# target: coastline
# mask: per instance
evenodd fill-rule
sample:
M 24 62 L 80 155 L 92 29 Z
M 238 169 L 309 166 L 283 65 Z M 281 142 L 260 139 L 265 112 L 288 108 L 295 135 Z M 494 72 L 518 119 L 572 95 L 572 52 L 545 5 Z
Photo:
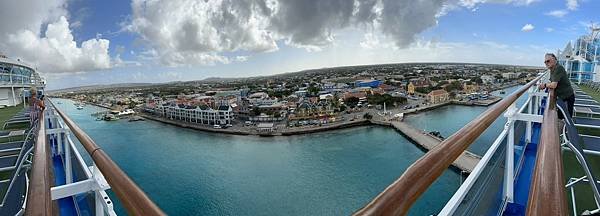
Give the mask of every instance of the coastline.
M 350 121 L 338 122 L 316 127 L 305 127 L 285 129 L 279 131 L 275 131 L 271 133 L 260 133 L 254 127 L 246 129 L 247 128 L 239 129 L 230 128 L 224 129 L 217 129 L 204 125 L 168 119 L 141 112 L 137 112 L 136 115 L 141 117 L 147 119 L 184 128 L 188 128 L 206 132 L 246 136 L 250 135 L 261 136 L 288 136 L 308 134 L 355 127 L 376 125 L 381 126 L 389 126 L 395 128 L 390 124 L 380 124 L 381 120 L 371 119 L 373 120 L 362 119 L 354 121 Z M 501 97 L 494 97 L 496 98 L 479 103 L 470 103 L 451 100 L 441 103 L 424 106 L 407 110 L 402 110 L 405 115 L 415 114 L 432 110 L 445 106 L 450 105 L 481 106 L 489 106 L 501 100 Z M 85 102 L 88 104 L 98 107 L 111 110 L 111 108 L 95 103 Z M 381 118 L 375 113 L 367 112 L 372 114 L 376 118 Z
M 258 132 L 249 132 L 236 130 L 220 129 L 214 129 L 193 124 L 175 121 L 161 118 L 145 114 L 140 114 L 142 117 L 159 122 L 173 125 L 181 127 L 194 129 L 202 131 L 236 135 L 278 136 L 289 136 L 331 131 L 339 129 L 350 128 L 362 126 L 378 126 L 387 127 L 393 129 L 425 152 L 427 152 L 442 142 L 442 140 L 429 134 L 423 132 L 405 123 L 399 122 L 383 121 L 371 119 L 372 120 L 365 120 L 367 119 L 357 121 L 340 123 L 335 125 L 331 125 L 305 129 L 265 134 L 261 134 Z M 481 158 L 482 157 L 466 150 L 459 157 L 451 166 L 455 171 L 460 172 L 470 173 L 474 168 Z
M 260 133 L 257 131 L 251 130 L 247 131 L 227 129 L 216 129 L 192 123 L 188 123 L 154 116 L 143 113 L 138 113 L 138 115 L 144 118 L 155 121 L 185 128 L 189 128 L 207 132 L 248 136 L 246 135 L 265 136 L 287 136 L 307 134 L 334 130 L 362 126 L 368 126 L 373 124 L 368 120 L 360 120 L 356 121 L 339 123 L 325 126 L 304 128 L 298 129 L 288 130 L 280 132 L 276 132 L 268 134 Z
M 425 152 L 427 152 L 443 141 L 440 139 L 402 122 L 380 120 L 381 116 L 374 116 L 374 118 L 369 120 L 365 119 L 348 122 L 335 123 L 330 125 L 316 127 L 294 128 L 290 130 L 278 131 L 273 133 L 265 134 L 260 133 L 254 127 L 247 130 L 236 130 L 231 128 L 225 129 L 215 129 L 203 125 L 175 120 L 167 119 L 155 116 L 143 112 L 139 112 L 135 115 L 151 120 L 184 128 L 188 128 L 208 132 L 232 135 L 251 136 L 290 136 L 307 134 L 331 131 L 341 129 L 365 126 L 381 126 L 393 129 L 411 142 Z M 470 173 L 482 156 L 466 151 L 449 167 L 459 173 Z M 448 101 L 443 103 L 422 107 L 410 110 L 406 110 L 405 114 L 413 114 L 438 108 L 443 106 L 456 104 L 455 101 Z M 108 109 L 107 107 L 96 104 L 88 103 L 95 106 Z

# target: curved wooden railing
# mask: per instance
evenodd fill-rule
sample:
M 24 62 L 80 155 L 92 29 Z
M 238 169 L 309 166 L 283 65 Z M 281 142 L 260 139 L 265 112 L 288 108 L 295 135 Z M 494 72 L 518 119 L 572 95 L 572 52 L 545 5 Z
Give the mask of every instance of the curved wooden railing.
M 467 147 L 475 141 L 498 117 L 528 89 L 536 83 L 543 76 L 539 76 L 499 102 L 481 114 L 454 134 L 436 146 L 415 162 L 395 181 L 369 203 L 365 206 L 357 211 L 354 215 L 406 215 L 411 206 L 424 191 L 465 151 Z
M 43 111 L 31 111 L 34 112 L 39 112 L 38 119 L 38 131 L 34 148 L 33 163 L 30 176 L 31 176 L 30 184 L 27 199 L 27 205 L 31 207 L 26 209 L 25 214 L 29 216 L 31 215 L 36 216 L 40 215 L 47 216 L 53 215 L 52 212 L 53 210 L 50 190 L 52 185 L 53 180 L 51 177 L 51 170 L 50 166 L 51 162 L 49 153 L 50 153 L 49 147 L 46 143 L 45 120 Z M 30 114 L 34 116 L 34 113 Z
M 541 132 L 541 139 L 538 148 L 532 182 L 530 186 L 530 190 L 527 209 L 527 215 L 539 216 L 552 215 L 567 215 L 568 208 L 566 202 L 565 186 L 563 172 L 561 152 L 561 147 L 559 142 L 558 117 L 556 107 L 556 95 L 554 89 L 549 89 L 550 94 L 546 111 L 545 110 Z
M 104 176 L 108 183 L 130 215 L 143 215 L 147 216 L 160 215 L 166 215 L 117 165 L 111 159 L 89 136 L 66 115 L 58 109 L 55 109 L 62 118 L 71 131 L 78 139 L 95 163 Z M 56 107 L 52 102 L 52 107 Z

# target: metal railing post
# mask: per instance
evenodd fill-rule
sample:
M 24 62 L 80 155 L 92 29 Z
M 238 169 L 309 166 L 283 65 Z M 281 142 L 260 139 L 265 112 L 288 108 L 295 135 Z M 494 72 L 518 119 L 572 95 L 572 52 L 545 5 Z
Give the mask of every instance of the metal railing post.
M 530 143 L 532 139 L 532 122 L 530 121 L 526 121 L 526 133 L 525 135 L 526 139 L 526 143 Z M 533 110 L 532 106 L 533 102 L 532 91 L 533 93 L 533 88 L 531 88 L 529 92 L 529 97 L 527 107 L 527 114 L 533 114 L 532 110 Z M 523 150 L 525 150 L 524 148 Z
M 517 120 L 515 117 L 519 111 L 517 110 L 515 102 L 506 110 L 505 116 L 508 120 L 508 135 L 506 145 L 505 161 L 504 180 L 504 196 L 507 202 L 513 202 L 514 186 L 514 135 L 515 124 Z
M 64 135 L 64 139 L 62 138 L 61 139 L 63 142 L 64 147 L 65 145 L 65 167 L 66 183 L 69 184 L 73 182 L 72 169 L 71 150 L 71 145 L 68 144 L 68 140 L 67 138 L 69 135 L 69 133 L 65 131 L 66 132 L 61 133 L 60 136 L 63 137 Z
M 509 127 L 510 127 L 507 139 L 506 155 L 505 164 L 505 174 L 504 178 L 505 188 L 505 197 L 507 202 L 513 202 L 514 189 L 514 136 L 515 120 L 508 120 L 511 121 Z

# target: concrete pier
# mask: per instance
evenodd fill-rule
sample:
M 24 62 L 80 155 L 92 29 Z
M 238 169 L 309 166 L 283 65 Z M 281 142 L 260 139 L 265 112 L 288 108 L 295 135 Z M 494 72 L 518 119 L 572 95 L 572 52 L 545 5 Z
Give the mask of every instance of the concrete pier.
M 402 133 L 409 139 L 426 150 L 430 150 L 437 146 L 442 140 L 423 131 L 415 128 L 408 124 L 403 122 L 395 121 L 384 122 L 382 121 L 372 121 L 373 123 L 378 124 L 391 126 Z M 468 151 L 464 151 L 453 163 L 453 166 L 470 174 L 480 160 L 482 158 L 475 154 Z

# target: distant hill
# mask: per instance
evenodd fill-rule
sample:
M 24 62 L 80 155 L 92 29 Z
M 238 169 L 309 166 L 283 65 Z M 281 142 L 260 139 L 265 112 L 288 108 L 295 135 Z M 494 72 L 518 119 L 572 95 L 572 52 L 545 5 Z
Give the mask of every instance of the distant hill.
M 107 89 L 112 88 L 116 88 L 137 87 L 141 87 L 146 86 L 157 85 L 157 83 L 119 83 L 117 84 L 97 85 L 82 86 L 69 88 L 54 90 L 48 90 L 47 93 L 52 93 L 69 92 L 73 92 L 87 90 Z M 162 84 L 164 83 L 160 83 L 158 84 Z
M 294 76 L 307 76 L 314 73 L 326 73 L 337 70 L 344 69 L 356 69 L 372 67 L 401 66 L 399 65 L 476 65 L 501 66 L 520 67 L 530 69 L 542 69 L 543 67 L 534 66 L 516 65 L 494 64 L 478 63 L 456 62 L 409 62 L 405 63 L 374 64 L 370 65 L 354 65 L 331 67 L 308 69 L 299 71 L 279 73 L 277 74 L 266 75 L 247 77 L 231 77 L 227 78 L 219 77 L 210 77 L 200 80 L 187 80 L 158 83 L 125 83 L 102 85 L 95 85 L 75 87 L 56 90 L 50 90 L 46 92 L 50 93 L 73 92 L 79 91 L 118 88 L 145 87 L 149 86 L 170 85 L 176 84 L 177 85 L 182 85 L 204 83 L 233 82 L 231 81 L 243 81 L 260 79 L 279 78 L 284 78 Z

